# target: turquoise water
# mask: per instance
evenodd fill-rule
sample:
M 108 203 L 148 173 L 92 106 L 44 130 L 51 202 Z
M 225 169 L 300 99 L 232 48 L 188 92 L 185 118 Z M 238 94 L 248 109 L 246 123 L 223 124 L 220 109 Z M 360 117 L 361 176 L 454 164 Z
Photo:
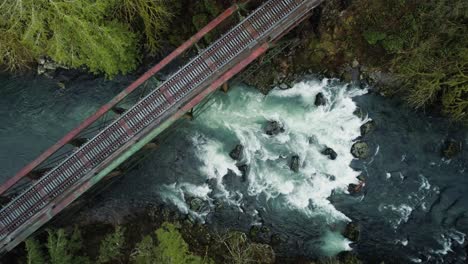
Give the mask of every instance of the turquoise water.
M 204 111 L 191 122 L 184 122 L 172 131 L 161 147 L 135 169 L 101 195 L 96 207 L 108 210 L 115 204 L 150 203 L 163 203 L 190 215 L 193 219 L 210 224 L 214 228 L 235 228 L 248 231 L 252 225 L 269 227 L 269 234 L 277 234 L 283 242 L 276 249 L 279 254 L 317 256 L 333 255 L 344 250 L 356 250 L 371 264 L 384 259 L 386 263 L 463 263 L 465 235 L 468 230 L 467 206 L 468 202 L 467 151 L 463 152 L 451 161 L 440 158 L 440 148 L 446 137 L 453 137 L 466 143 L 468 131 L 435 117 L 429 117 L 411 111 L 398 103 L 336 81 L 309 77 L 288 90 L 275 90 L 265 97 L 251 87 L 239 86 L 233 87 L 229 94 L 217 93 Z M 122 89 L 129 82 L 126 78 L 110 81 L 83 78 L 73 81 L 63 90 L 54 81 L 38 78 L 15 78 L 3 76 L 0 81 L 0 180 L 5 180 Z M 365 138 L 371 146 L 372 157 L 364 161 L 354 160 L 349 151 L 354 140 L 360 135 L 359 126 L 371 118 L 377 123 L 377 130 Z M 354 246 L 339 234 L 350 220 L 361 224 L 361 241 Z M 348 183 L 355 183 L 358 174 L 362 174 L 367 178 L 364 194 L 351 197 L 346 191 Z M 275 136 L 266 135 L 264 130 L 267 120 L 280 121 L 284 126 L 284 132 Z M 237 143 L 245 146 L 242 161 L 235 161 L 228 155 Z M 337 160 L 331 160 L 319 153 L 325 146 L 333 148 L 338 154 Z M 330 103 L 317 108 L 314 104 L 315 95 L 321 91 Z M 292 155 L 299 155 L 299 172 L 290 171 L 289 165 Z M 358 106 L 369 115 L 362 120 L 352 114 Z M 195 198 L 202 200 L 202 206 L 195 209 L 190 207 L 190 201 Z M 239 165 L 248 165 L 247 173 L 240 170 Z

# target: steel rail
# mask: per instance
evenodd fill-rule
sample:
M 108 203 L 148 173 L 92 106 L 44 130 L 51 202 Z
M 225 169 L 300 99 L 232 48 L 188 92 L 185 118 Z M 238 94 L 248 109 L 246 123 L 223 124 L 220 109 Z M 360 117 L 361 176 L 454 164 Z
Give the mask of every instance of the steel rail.
M 44 152 L 37 158 L 22 169 L 15 175 L 0 186 L 0 195 L 4 194 L 9 189 L 15 184 L 27 175 L 48 158 L 65 145 L 71 140 L 96 121 L 120 102 L 142 84 L 184 52 L 192 46 L 226 19 L 239 9 L 239 5 L 234 5 L 226 10 L 197 33 L 171 53 L 160 62 L 145 73 L 110 101 L 85 120 L 77 127 L 72 131 L 66 135 L 55 144 Z
M 312 8 L 310 4 L 321 1 L 301 0 L 270 0 L 265 3 L 240 23 L 212 44 L 199 55 L 194 58 L 103 130 L 87 142 L 74 153 L 63 161 L 33 185 L 0 210 L 0 239 L 4 241 L 4 245 L 12 239 L 11 235 L 18 232 L 21 227 L 32 221 L 33 216 L 37 217 L 43 215 L 47 205 L 54 200 L 69 193 L 70 187 L 74 188 L 83 183 L 84 177 L 89 177 L 90 172 L 99 173 L 95 170 L 105 161 L 117 157 L 112 153 L 121 151 L 147 130 L 160 123 L 168 114 L 172 114 L 171 118 L 179 116 L 181 111 L 188 111 L 187 104 L 183 105 L 188 99 L 193 106 L 206 96 L 220 85 L 219 81 L 226 81 L 261 54 L 268 48 L 268 42 L 284 33 L 275 31 L 276 26 L 281 24 L 286 27 L 283 31 L 290 29 L 293 24 L 298 22 Z M 238 56 L 250 53 L 249 60 L 243 60 L 231 69 L 226 69 L 230 64 L 235 63 Z M 200 90 L 209 79 L 215 76 L 223 75 L 206 88 Z M 75 198 L 66 196 L 56 203 L 61 204 L 67 204 Z M 180 110 L 175 113 L 171 112 L 178 106 Z M 252 50 L 264 43 L 260 48 Z M 81 189 L 78 193 L 85 192 Z

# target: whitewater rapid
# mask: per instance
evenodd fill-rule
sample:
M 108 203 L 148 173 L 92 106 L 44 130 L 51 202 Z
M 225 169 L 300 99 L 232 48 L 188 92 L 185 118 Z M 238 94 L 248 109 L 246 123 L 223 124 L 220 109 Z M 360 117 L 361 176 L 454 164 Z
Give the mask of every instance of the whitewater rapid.
M 191 127 L 196 129 L 189 136 L 199 162 L 198 170 L 199 176 L 211 183 L 194 184 L 183 180 L 162 186 L 159 193 L 166 202 L 172 202 L 183 212 L 198 216 L 202 220 L 208 214 L 209 208 L 204 212 L 193 212 L 187 202 L 187 197 L 198 197 L 213 206 L 215 200 L 221 199 L 243 210 L 244 197 L 264 197 L 267 203 L 274 201 L 275 206 L 300 213 L 307 217 L 321 216 L 330 225 L 340 221 L 351 221 L 348 217 L 336 209 L 328 199 L 333 192 L 347 192 L 347 188 L 350 183 L 357 183 L 357 177 L 360 173 L 349 166 L 353 158 L 350 151 L 354 139 L 360 136 L 360 127 L 365 121 L 353 114 L 357 108 L 352 98 L 366 93 L 366 91 L 328 79 L 320 80 L 309 80 L 297 83 L 287 90 L 275 89 L 265 96 L 252 88 L 242 86 L 234 87 L 227 96 L 217 96 L 207 111 L 198 116 Z M 323 234 L 325 241 L 321 248 L 329 252 L 349 249 L 348 242 L 336 232 L 328 231 Z M 238 188 L 233 188 L 225 184 L 226 175 L 231 174 L 241 179 L 242 173 L 237 166 L 246 164 L 249 168 L 244 184 L 245 192 Z M 274 136 L 265 134 L 265 126 L 268 121 L 279 121 L 284 127 L 284 132 Z M 244 147 L 242 161 L 232 160 L 228 153 L 239 143 Z M 300 160 L 299 172 L 292 171 L 289 165 L 292 155 L 298 155 Z M 335 161 L 320 153 L 327 147 L 331 148 L 338 154 Z M 323 106 L 314 106 L 317 93 L 323 93 L 328 103 Z

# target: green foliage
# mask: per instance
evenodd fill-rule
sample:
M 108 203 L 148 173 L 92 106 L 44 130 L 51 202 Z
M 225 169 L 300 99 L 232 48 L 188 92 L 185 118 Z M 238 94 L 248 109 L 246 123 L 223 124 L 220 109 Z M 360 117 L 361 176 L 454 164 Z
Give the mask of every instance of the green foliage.
M 60 229 L 57 231 L 48 230 L 48 239 L 47 246 L 49 254 L 51 264 L 56 264 L 71 263 L 73 258 L 68 249 L 68 240 L 65 233 L 63 229 Z
M 108 77 L 112 77 L 119 73 L 126 73 L 135 68 L 138 61 L 136 45 L 137 37 L 127 26 L 116 21 L 105 19 L 113 7 L 114 0 L 97 1 L 89 0 L 70 1 L 60 0 L 56 1 L 42 0 L 17 0 L 15 1 L 6 1 L 0 6 L 3 22 L 0 26 L 0 30 L 8 32 L 13 36 L 12 41 L 7 41 L 0 39 L 2 42 L 0 50 L 2 59 L 11 69 L 20 68 L 43 55 L 47 55 L 59 63 L 74 68 L 85 66 L 93 73 L 104 72 Z
M 320 264 L 362 264 L 362 263 L 354 254 L 348 253 L 349 254 L 345 254 L 345 256 L 340 258 L 334 257 L 333 257 L 322 259 L 317 263 Z M 315 262 L 310 263 L 313 264 L 315 264 Z
M 81 249 L 82 245 L 82 239 L 79 230 L 75 228 L 75 229 L 70 237 L 70 239 L 63 229 L 59 229 L 55 231 L 51 230 L 47 230 L 48 235 L 47 244 L 46 246 L 48 250 L 49 259 L 49 263 L 54 264 L 79 264 L 90 263 L 86 257 L 76 256 Z
M 229 254 L 229 258 L 233 264 L 256 263 L 264 263 L 266 264 L 275 262 L 275 254 L 271 246 L 264 244 L 253 243 L 249 241 L 246 234 L 242 232 L 235 231 L 231 231 L 221 238 L 222 243 L 224 244 Z
M 380 48 L 384 51 L 373 64 L 378 67 L 384 64 L 402 81 L 403 86 L 399 91 L 410 105 L 416 108 L 421 108 L 436 104 L 441 105 L 442 111 L 456 121 L 468 122 L 468 57 L 467 53 L 468 41 L 468 28 L 466 24 L 468 20 L 468 2 L 464 0 L 430 0 L 422 2 L 411 0 L 396 0 L 392 1 L 380 0 L 355 0 L 352 7 L 354 19 L 347 25 L 347 35 L 352 36 L 352 40 L 348 39 L 347 43 L 354 43 L 354 47 L 360 54 L 372 54 L 371 50 Z M 368 45 L 360 45 L 360 41 L 355 37 L 363 28 L 367 29 L 362 33 L 362 37 Z
M 145 39 L 146 50 L 152 54 L 154 54 L 160 50 L 161 46 L 161 41 L 163 33 L 167 33 L 167 30 L 170 29 L 170 20 L 173 15 L 170 10 L 170 6 L 168 2 L 163 0 L 124 0 L 120 1 L 116 1 L 119 3 L 116 9 L 117 17 L 128 24 L 134 26 L 132 27 L 144 35 Z
M 369 44 L 374 45 L 378 43 L 378 42 L 383 40 L 387 37 L 385 33 L 373 31 L 365 31 L 363 34 L 365 39 L 366 39 Z
M 393 61 L 393 68 L 403 81 L 407 90 L 407 99 L 410 104 L 418 108 L 435 102 L 442 105 L 442 110 L 455 120 L 468 122 L 468 59 L 466 55 L 468 44 L 468 28 L 465 23 L 468 18 L 468 14 L 459 11 L 468 9 L 468 3 L 462 0 L 448 1 L 449 0 L 439 1 L 429 1 L 418 9 L 417 16 L 418 26 L 413 28 L 412 37 L 408 39 L 407 49 L 397 55 Z
M 203 0 L 204 9 L 206 10 L 208 14 L 210 14 L 213 18 L 217 16 L 220 12 L 221 14 L 221 8 L 218 4 L 216 0 Z
M 142 241 L 137 244 L 135 249 L 132 255 L 133 262 L 137 264 L 150 264 L 152 263 L 158 258 L 156 252 L 155 247 L 155 243 L 152 237 L 148 235 L 143 238 Z
M 7 70 L 12 71 L 18 71 L 27 69 L 32 61 L 34 60 L 34 54 L 22 43 L 21 38 L 17 33 L 0 27 L 0 64 L 5 66 Z
M 214 19 L 221 11 L 221 7 L 218 4 L 216 0 L 204 0 L 198 1 L 195 5 L 195 12 L 192 18 L 192 23 L 197 31 L 201 29 L 208 24 L 210 20 Z M 213 33 L 207 33 L 204 38 L 208 42 L 213 41 Z
M 27 254 L 27 264 L 41 264 L 45 263 L 45 259 L 42 252 L 40 245 L 36 239 L 30 238 L 25 241 L 25 245 Z
M 63 0 L 13 0 L 3 2 L 0 6 L 0 64 L 4 65 L 9 71 L 25 69 L 41 56 L 47 56 L 60 64 L 73 68 L 87 67 L 92 73 L 103 73 L 110 78 L 120 73 L 124 74 L 135 69 L 139 60 L 138 41 L 144 36 L 146 50 L 153 54 L 160 50 L 162 34 L 168 32 L 171 15 L 170 9 L 173 4 L 162 0 L 104 0 L 100 1 L 90 0 L 77 0 L 73 1 Z
M 206 259 L 193 255 L 189 250 L 188 245 L 184 240 L 174 224 L 165 222 L 155 233 L 158 240 L 154 240 L 151 236 L 145 236 L 141 242 L 137 244 L 133 253 L 132 254 L 132 262 L 138 264 L 150 264 L 154 263 L 167 264 L 177 263 L 184 264 L 210 264 L 214 262 L 210 259 Z
M 31 238 L 25 241 L 27 257 L 27 264 L 40 264 L 44 263 L 57 264 L 87 264 L 91 263 L 87 257 L 78 255 L 82 248 L 82 239 L 80 231 L 76 227 L 70 237 L 68 236 L 63 229 L 55 230 L 47 230 L 48 236 L 46 245 L 47 251 L 47 258 L 43 255 L 42 248 L 37 241 Z
M 155 231 L 157 241 L 152 238 L 152 236 L 145 236 L 142 241 L 138 243 L 132 255 L 133 262 L 137 264 L 150 264 L 154 263 L 169 264 L 209 264 L 214 263 L 209 259 L 204 259 L 198 256 L 193 255 L 189 250 L 188 245 L 184 240 L 174 224 L 165 222 L 160 228 Z
M 199 13 L 201 14 L 197 14 L 192 17 L 192 22 L 196 29 L 199 30 L 205 26 L 209 21 L 209 19 L 207 15 L 203 13 Z
M 211 260 L 206 261 L 198 256 L 192 255 L 189 251 L 188 244 L 185 242 L 180 233 L 177 229 L 176 226 L 170 223 L 163 223 L 162 227 L 156 230 L 156 235 L 159 243 L 154 250 L 157 259 L 156 263 L 167 264 L 186 264 L 196 264 L 211 263 Z
M 121 262 L 121 258 L 123 254 L 122 251 L 125 243 L 125 239 L 124 235 L 125 229 L 119 226 L 118 225 L 115 229 L 114 233 L 107 235 L 101 243 L 99 251 L 98 263 L 110 263 Z

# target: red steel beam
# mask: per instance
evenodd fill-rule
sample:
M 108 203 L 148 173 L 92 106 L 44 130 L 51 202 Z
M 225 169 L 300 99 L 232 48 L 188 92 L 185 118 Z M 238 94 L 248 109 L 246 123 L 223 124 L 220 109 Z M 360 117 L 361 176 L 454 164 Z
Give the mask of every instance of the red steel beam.
M 208 95 L 212 92 L 220 87 L 234 76 L 267 51 L 270 43 L 266 42 L 251 52 L 249 56 L 241 61 L 215 81 L 212 83 L 205 89 L 196 96 L 189 102 L 182 107 L 181 107 L 179 111 L 174 114 L 171 118 L 180 118 L 188 111 L 198 104 Z
M 96 121 L 121 101 L 129 94 L 159 71 L 166 66 L 182 53 L 192 46 L 234 13 L 239 9 L 239 5 L 233 5 L 221 14 L 171 53 L 161 61 L 145 73 L 116 96 L 109 102 L 101 107 L 98 111 L 84 121 L 77 127 L 66 135 L 51 147 L 44 152 L 37 158 L 0 186 L 0 195 L 4 194 L 4 193 L 48 158 L 65 145 L 71 140 Z
M 39 228 L 88 190 L 97 182 L 93 181 L 91 176 L 91 178 L 74 187 L 67 190 L 66 193 L 52 201 L 33 217 L 28 220 L 24 225 L 28 222 L 28 228 L 25 232 L 24 230 L 15 236 L 14 240 L 21 241 L 25 239 L 33 232 Z M 183 106 L 176 111 L 173 115 L 163 122 L 179 119 L 194 106 L 198 104 L 211 93 L 217 89 L 223 84 L 229 80 L 234 76 L 267 51 L 269 47 L 269 43 L 267 42 L 250 51 L 250 55 L 242 60 L 233 67 L 227 71 Z M 131 144 L 130 142 L 126 144 Z

